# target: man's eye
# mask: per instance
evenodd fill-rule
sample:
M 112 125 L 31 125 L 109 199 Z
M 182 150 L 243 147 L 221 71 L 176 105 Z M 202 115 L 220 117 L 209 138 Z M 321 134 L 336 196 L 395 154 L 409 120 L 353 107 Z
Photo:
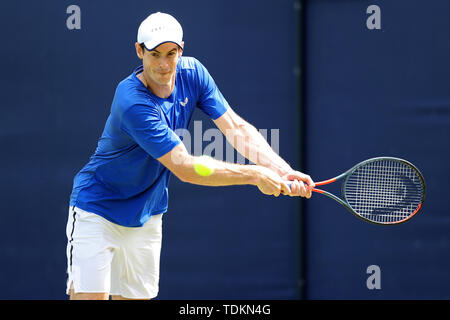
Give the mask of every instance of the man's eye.
M 157 57 L 158 55 L 158 54 L 153 52 L 153 53 L 150 54 L 154 57 Z
M 175 55 L 175 52 L 173 51 L 171 52 L 169 52 L 169 56 L 171 56 Z

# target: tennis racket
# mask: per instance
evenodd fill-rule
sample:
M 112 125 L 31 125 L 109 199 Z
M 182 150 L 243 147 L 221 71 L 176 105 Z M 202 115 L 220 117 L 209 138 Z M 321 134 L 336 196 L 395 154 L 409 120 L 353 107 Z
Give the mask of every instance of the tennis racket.
M 390 157 L 377 157 L 361 162 L 342 174 L 331 179 L 315 183 L 315 186 L 320 186 L 343 180 L 341 188 L 342 199 L 322 189 L 313 188 L 312 191 L 322 194 L 338 202 L 346 208 L 357 217 L 365 221 L 381 225 L 392 225 L 402 223 L 410 219 L 418 213 L 422 207 L 425 199 L 425 192 L 426 188 L 423 176 L 415 166 L 406 160 Z

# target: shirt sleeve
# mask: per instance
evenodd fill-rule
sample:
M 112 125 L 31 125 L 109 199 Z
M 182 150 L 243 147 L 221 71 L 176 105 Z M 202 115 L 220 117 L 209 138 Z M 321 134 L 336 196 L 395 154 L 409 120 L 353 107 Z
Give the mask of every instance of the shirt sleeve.
M 199 99 L 197 105 L 199 108 L 214 120 L 218 118 L 225 113 L 229 106 L 228 102 L 226 100 L 216 85 L 216 84 L 206 68 L 197 60 L 196 61 L 199 84 L 198 84 L 200 92 L 199 93 Z
M 149 154 L 156 159 L 164 155 L 171 150 L 181 142 L 180 138 L 174 131 L 170 129 L 166 123 L 161 120 L 158 110 L 154 107 L 146 105 L 134 105 L 123 113 L 122 118 L 122 129 L 129 135 Z

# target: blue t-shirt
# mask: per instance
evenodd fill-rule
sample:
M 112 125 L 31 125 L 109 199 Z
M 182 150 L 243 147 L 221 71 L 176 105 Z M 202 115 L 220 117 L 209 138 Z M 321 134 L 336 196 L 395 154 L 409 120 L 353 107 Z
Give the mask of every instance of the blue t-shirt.
M 109 116 L 95 152 L 87 163 L 75 177 L 69 204 L 99 215 L 110 221 L 123 226 L 132 227 L 142 226 L 153 215 L 165 213 L 168 208 L 168 186 L 171 172 L 157 160 L 180 143 L 180 138 L 174 131 L 178 129 L 187 129 L 195 108 L 198 107 L 214 120 L 223 115 L 228 108 L 228 104 L 205 67 L 193 57 L 181 57 L 178 62 L 174 90 L 166 100 L 151 93 L 137 77 L 144 67 L 137 67 L 132 74 L 118 84 Z

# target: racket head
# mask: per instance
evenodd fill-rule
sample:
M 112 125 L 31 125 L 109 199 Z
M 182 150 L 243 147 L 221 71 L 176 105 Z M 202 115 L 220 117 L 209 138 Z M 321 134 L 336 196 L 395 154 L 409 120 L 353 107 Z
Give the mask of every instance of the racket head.
M 425 199 L 426 189 L 424 178 L 419 170 L 411 163 L 403 159 L 390 157 L 377 157 L 361 162 L 348 171 L 342 186 L 342 195 L 350 212 L 365 221 L 381 225 L 395 225 L 409 220 L 419 212 L 423 205 Z

